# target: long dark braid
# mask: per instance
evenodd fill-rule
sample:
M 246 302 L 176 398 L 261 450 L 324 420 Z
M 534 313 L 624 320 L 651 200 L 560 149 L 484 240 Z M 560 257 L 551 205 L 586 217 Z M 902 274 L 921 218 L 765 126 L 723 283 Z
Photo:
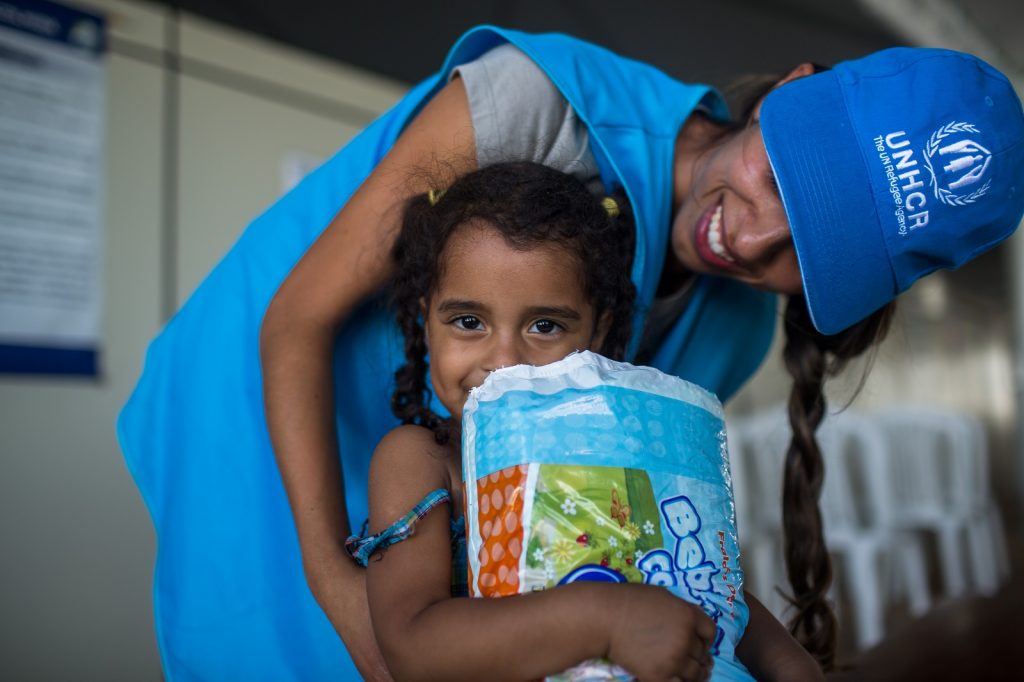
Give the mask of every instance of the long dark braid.
M 462 176 L 441 194 L 415 196 L 408 202 L 392 254 L 394 276 L 391 283 L 391 299 L 399 326 L 403 333 L 406 362 L 395 373 L 396 385 L 392 400 L 392 411 L 404 424 L 417 424 L 432 429 L 440 443 L 448 440 L 446 421 L 430 409 L 431 396 L 427 381 L 427 347 L 423 321 L 424 310 L 443 273 L 445 247 L 453 232 L 470 223 L 492 226 L 512 248 L 526 249 L 551 241 L 566 247 L 580 262 L 585 292 L 594 309 L 595 319 L 609 318 L 608 330 L 598 351 L 616 359 L 624 356 L 631 330 L 635 290 L 630 275 L 635 239 L 631 210 L 624 194 L 616 193 L 612 212 L 577 179 L 536 163 L 518 162 L 492 165 Z
M 794 593 L 791 600 L 796 612 L 789 624 L 790 631 L 827 671 L 834 666 L 837 631 L 836 618 L 826 596 L 832 581 L 832 568 L 824 537 L 819 502 L 825 474 L 824 463 L 816 437 L 816 430 L 826 415 L 826 401 L 822 391 L 825 378 L 839 374 L 848 361 L 875 347 L 887 333 L 895 306 L 891 303 L 852 327 L 836 335 L 826 336 L 814 329 L 803 296 L 791 296 L 786 307 L 784 322 L 786 338 L 783 356 L 785 366 L 794 381 L 788 404 L 788 415 L 792 430 L 792 440 L 787 450 L 784 467 L 783 502 L 784 551 L 788 578 Z
M 890 303 L 861 322 L 838 334 L 829 336 L 821 334 L 814 328 L 803 296 L 790 296 L 784 315 L 785 343 L 783 354 L 784 365 L 794 381 L 787 406 L 792 435 L 785 459 L 783 485 L 783 540 L 788 579 L 793 592 L 789 599 L 796 611 L 789 624 L 790 631 L 827 671 L 834 665 L 838 623 L 826 596 L 832 581 L 832 565 L 824 539 L 819 503 L 825 475 L 824 463 L 815 432 L 827 414 L 827 406 L 822 390 L 826 379 L 839 374 L 850 360 L 877 346 L 887 333 L 896 304 Z M 742 113 L 726 130 L 725 135 L 734 134 L 756 121 L 756 107 L 782 78 L 777 75 L 743 77 L 727 90 L 733 108 Z M 829 69 L 816 63 L 814 73 Z

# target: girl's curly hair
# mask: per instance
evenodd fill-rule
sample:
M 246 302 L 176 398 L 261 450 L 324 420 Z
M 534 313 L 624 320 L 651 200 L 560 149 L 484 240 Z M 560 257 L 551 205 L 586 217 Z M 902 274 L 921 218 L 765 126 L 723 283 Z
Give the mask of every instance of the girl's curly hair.
M 392 400 L 392 411 L 404 424 L 417 424 L 433 429 L 440 442 L 448 438 L 443 419 L 430 408 L 430 392 L 427 382 L 427 352 L 421 305 L 435 292 L 443 272 L 446 245 L 457 229 L 470 223 L 485 224 L 498 232 L 513 249 L 528 250 L 542 243 L 557 243 L 575 255 L 580 266 L 585 294 L 594 308 L 595 320 L 608 316 L 610 324 L 601 347 L 593 350 L 616 359 L 622 359 L 630 336 L 636 290 L 630 277 L 635 239 L 632 215 L 624 192 L 613 196 L 617 210 L 610 210 L 578 180 L 564 173 L 532 162 L 512 162 L 491 165 L 461 176 L 443 192 L 413 196 L 405 207 L 401 228 L 392 251 L 393 278 L 391 284 L 391 301 L 404 338 L 405 364 L 395 372 L 396 387 Z

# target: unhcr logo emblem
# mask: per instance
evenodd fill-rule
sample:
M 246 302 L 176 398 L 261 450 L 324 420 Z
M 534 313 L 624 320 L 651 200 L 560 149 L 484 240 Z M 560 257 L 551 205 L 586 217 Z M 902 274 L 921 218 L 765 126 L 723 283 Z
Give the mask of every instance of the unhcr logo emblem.
M 965 122 L 952 122 L 935 131 L 931 136 L 925 150 L 925 163 L 931 175 L 931 184 L 934 195 L 940 202 L 953 206 L 963 206 L 973 203 L 987 192 L 992 180 L 985 177 L 993 154 L 968 135 L 981 133 L 973 124 Z

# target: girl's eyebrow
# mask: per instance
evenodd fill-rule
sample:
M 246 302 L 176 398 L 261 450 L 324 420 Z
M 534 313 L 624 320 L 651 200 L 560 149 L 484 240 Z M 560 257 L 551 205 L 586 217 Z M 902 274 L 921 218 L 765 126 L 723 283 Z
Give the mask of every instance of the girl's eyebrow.
M 477 301 L 466 299 L 446 299 L 439 304 L 437 309 L 439 313 L 443 313 L 457 310 L 480 311 L 486 309 L 485 305 Z
M 536 306 L 528 309 L 529 315 L 558 317 L 571 320 L 580 320 L 582 316 L 580 312 L 573 308 L 553 306 Z
M 534 306 L 528 308 L 526 312 L 531 316 L 544 316 L 557 317 L 568 320 L 582 320 L 582 314 L 574 308 L 557 306 Z M 453 311 L 465 311 L 472 312 L 487 311 L 487 306 L 480 302 L 468 299 L 447 299 L 438 304 L 437 313 L 445 313 Z

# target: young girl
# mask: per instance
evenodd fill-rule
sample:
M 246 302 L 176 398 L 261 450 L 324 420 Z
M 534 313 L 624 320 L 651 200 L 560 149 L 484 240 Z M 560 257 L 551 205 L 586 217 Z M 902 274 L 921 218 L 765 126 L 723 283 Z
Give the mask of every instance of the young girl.
M 495 369 L 516 364 L 549 364 L 580 348 L 621 358 L 628 340 L 635 290 L 630 278 L 634 236 L 624 199 L 595 199 L 578 180 L 535 163 L 498 164 L 463 176 L 446 191 L 412 199 L 394 250 L 393 297 L 404 336 L 407 364 L 397 372 L 393 409 L 404 424 L 387 435 L 375 450 L 370 473 L 369 536 L 349 539 L 349 552 L 368 568 L 367 581 L 372 620 L 379 643 L 394 678 L 529 680 L 560 672 L 584 660 L 604 656 L 642 680 L 700 680 L 710 677 L 715 626 L 702 610 L 659 587 L 635 584 L 575 583 L 547 591 L 503 599 L 460 599 L 467 594 L 460 427 L 466 395 Z M 751 619 L 738 654 L 758 677 L 793 680 L 820 678 L 816 664 L 755 600 L 751 599 Z

